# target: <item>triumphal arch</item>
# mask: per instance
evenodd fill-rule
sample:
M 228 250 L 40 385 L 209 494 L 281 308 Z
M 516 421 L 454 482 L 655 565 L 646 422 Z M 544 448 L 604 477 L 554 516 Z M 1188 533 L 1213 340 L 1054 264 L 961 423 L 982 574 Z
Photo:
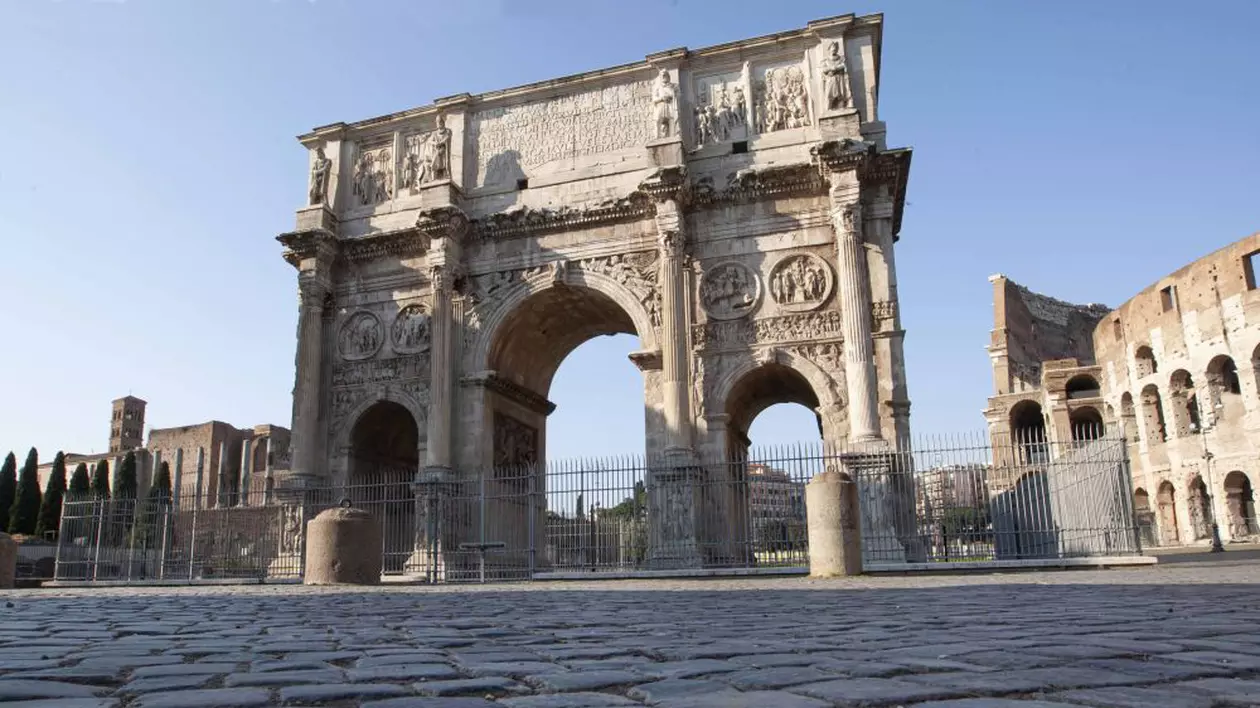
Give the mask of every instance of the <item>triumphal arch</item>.
M 299 138 L 310 151 L 309 190 L 294 231 L 278 237 L 298 274 L 300 301 L 293 421 L 293 467 L 296 481 L 337 485 L 379 478 L 385 469 L 426 485 L 495 474 L 497 468 L 539 466 L 546 458 L 550 383 L 565 356 L 593 336 L 616 333 L 637 335 L 641 346 L 631 357 L 643 374 L 647 458 L 653 461 L 653 552 L 662 566 L 694 564 L 698 555 L 694 530 L 696 461 L 742 456 L 752 418 L 769 405 L 794 401 L 817 411 L 822 440 L 839 445 L 894 444 L 908 433 L 908 412 L 894 260 L 911 151 L 887 148 L 878 109 L 882 17 L 845 15 L 799 29 L 703 49 L 663 51 L 631 64 L 479 95 L 460 94 L 390 115 L 321 127 Z

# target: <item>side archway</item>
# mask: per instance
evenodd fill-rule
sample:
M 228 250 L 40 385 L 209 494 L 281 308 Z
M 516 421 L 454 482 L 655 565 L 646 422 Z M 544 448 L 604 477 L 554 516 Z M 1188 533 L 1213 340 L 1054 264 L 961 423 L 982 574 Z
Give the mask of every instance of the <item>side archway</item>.
M 1180 538 L 1180 532 L 1176 507 L 1176 493 L 1173 484 L 1169 481 L 1165 480 L 1160 483 L 1157 492 L 1157 503 L 1158 523 L 1162 545 L 1178 545 Z
M 1257 523 L 1253 488 L 1248 476 L 1240 470 L 1234 470 L 1225 475 L 1224 486 L 1226 497 L 1230 539 L 1236 540 L 1251 537 L 1260 533 Z
M 421 463 L 419 447 L 420 431 L 417 420 L 404 405 L 392 401 L 380 400 L 369 405 L 355 420 L 349 431 L 350 456 L 345 495 L 356 506 L 364 509 L 377 518 L 384 528 L 385 541 L 383 567 L 385 572 L 401 572 L 411 553 L 415 519 L 414 500 L 411 487 Z

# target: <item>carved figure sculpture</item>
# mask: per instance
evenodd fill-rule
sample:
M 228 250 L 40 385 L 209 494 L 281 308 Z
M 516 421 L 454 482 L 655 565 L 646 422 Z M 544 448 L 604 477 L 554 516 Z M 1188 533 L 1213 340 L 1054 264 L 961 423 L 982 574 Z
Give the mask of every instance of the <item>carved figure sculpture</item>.
M 755 276 L 744 265 L 731 262 L 714 266 L 704 273 L 700 287 L 700 300 L 705 310 L 710 316 L 720 319 L 740 317 L 749 313 L 757 300 L 758 284 Z
M 758 84 L 757 109 L 760 132 L 766 133 L 784 129 L 802 127 L 810 124 L 808 105 L 808 91 L 805 84 L 804 75 L 798 66 L 772 68 L 765 71 L 764 78 Z
M 369 357 L 376 353 L 381 344 L 381 328 L 379 320 L 372 314 L 365 312 L 360 312 L 351 316 L 342 327 L 339 336 L 340 349 L 344 358 L 348 360 L 360 359 Z
M 836 110 L 849 107 L 850 103 L 846 62 L 845 58 L 840 52 L 840 45 L 838 41 L 832 41 L 828 49 L 828 56 L 822 61 L 822 71 L 824 79 L 824 94 L 828 110 Z
M 313 205 L 324 204 L 327 200 L 327 192 L 332 161 L 325 156 L 324 149 L 322 145 L 316 149 L 316 156 L 311 171 L 309 199 L 309 204 Z
M 429 182 L 444 179 L 449 177 L 451 131 L 445 126 L 443 117 L 439 115 L 437 119 L 437 129 L 428 135 L 421 147 L 421 169 L 417 182 Z
M 392 188 L 393 168 L 390 149 L 383 149 L 375 152 L 368 150 L 361 151 L 355 166 L 352 193 L 363 206 L 381 203 L 392 198 Z
M 819 306 L 830 294 L 831 275 L 825 263 L 816 257 L 808 254 L 801 254 L 787 257 L 774 266 L 769 277 L 770 293 L 775 302 L 789 310 L 807 310 Z
M 676 123 L 677 95 L 677 88 L 671 81 L 668 70 L 662 69 L 652 89 L 652 98 L 657 138 L 665 138 L 674 134 Z
M 695 110 L 696 114 L 697 130 L 697 144 L 701 146 L 710 142 L 714 142 L 714 138 L 711 117 L 707 106 L 697 106 Z
M 427 350 L 429 346 L 430 334 L 430 321 L 429 316 L 424 310 L 422 306 L 413 304 L 402 309 L 397 316 L 392 327 L 392 337 L 394 350 L 401 352 L 417 352 Z

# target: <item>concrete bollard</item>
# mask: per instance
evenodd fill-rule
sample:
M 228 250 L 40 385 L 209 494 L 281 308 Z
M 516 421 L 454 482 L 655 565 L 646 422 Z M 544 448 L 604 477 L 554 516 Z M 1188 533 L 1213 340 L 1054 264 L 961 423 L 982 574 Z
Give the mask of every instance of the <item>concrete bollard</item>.
M 862 573 L 860 514 L 857 486 L 848 474 L 832 471 L 825 471 L 812 478 L 805 489 L 810 571 L 811 577 L 829 577 L 857 575 Z
M 347 499 L 340 507 L 326 510 L 307 523 L 306 554 L 304 584 L 313 585 L 341 584 L 356 585 L 375 585 L 380 583 L 383 549 L 380 523 L 366 511 L 350 507 Z
M 0 589 L 11 589 L 15 587 L 18 543 L 9 535 L 0 531 Z

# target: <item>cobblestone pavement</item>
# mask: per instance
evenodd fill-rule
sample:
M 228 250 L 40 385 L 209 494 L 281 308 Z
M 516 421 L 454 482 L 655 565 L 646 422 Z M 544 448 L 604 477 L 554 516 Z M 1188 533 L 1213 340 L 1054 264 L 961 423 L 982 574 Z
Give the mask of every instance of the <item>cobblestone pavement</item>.
M 568 708 L 617 706 L 814 708 L 861 705 L 975 708 L 1074 706 L 1204 707 L 1260 705 L 1260 562 L 1185 563 L 1150 569 L 941 577 L 908 576 L 813 582 L 803 578 L 543 584 L 462 588 L 383 587 L 364 590 L 281 586 L 43 590 L 0 592 L 0 701 L 29 706 L 112 706 L 167 707 L 297 705 L 451 708 Z

